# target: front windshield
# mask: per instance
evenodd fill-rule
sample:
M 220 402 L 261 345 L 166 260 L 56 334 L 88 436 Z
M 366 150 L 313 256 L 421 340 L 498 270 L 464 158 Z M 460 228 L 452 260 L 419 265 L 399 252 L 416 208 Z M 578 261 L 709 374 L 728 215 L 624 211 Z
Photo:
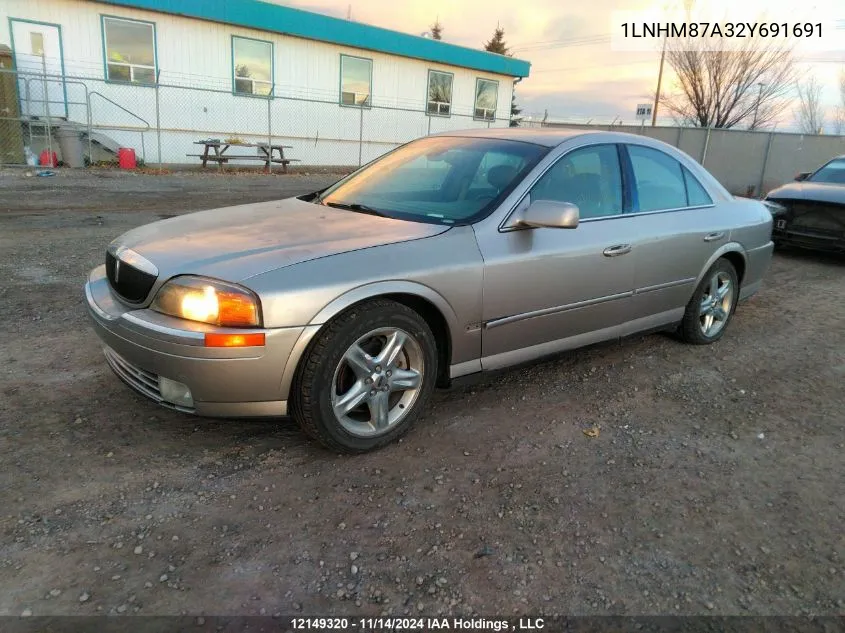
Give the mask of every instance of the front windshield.
M 489 214 L 549 149 L 532 143 L 498 139 L 436 136 L 417 140 L 401 147 L 326 190 L 317 200 L 323 204 L 414 221 L 447 224 L 463 224 L 475 221 Z
M 808 181 L 838 184 L 845 184 L 845 159 L 835 159 L 818 170 L 807 179 Z

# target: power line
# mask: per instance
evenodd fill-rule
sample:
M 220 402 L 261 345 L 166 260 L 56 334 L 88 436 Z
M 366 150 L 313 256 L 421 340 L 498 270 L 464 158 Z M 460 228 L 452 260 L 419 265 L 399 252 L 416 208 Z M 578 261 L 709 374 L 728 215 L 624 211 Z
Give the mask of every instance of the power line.
M 539 42 L 518 47 L 513 47 L 510 52 L 518 52 L 544 50 L 577 46 L 585 46 L 605 43 L 609 43 L 611 39 L 610 35 L 599 35 L 586 37 L 556 40 L 552 40 L 545 42 Z
M 576 70 L 600 68 L 608 67 L 625 66 L 653 63 L 653 60 L 637 60 L 639 61 L 621 62 L 601 64 L 585 65 L 557 68 L 536 70 L 532 70 L 532 75 L 537 73 L 552 72 Z

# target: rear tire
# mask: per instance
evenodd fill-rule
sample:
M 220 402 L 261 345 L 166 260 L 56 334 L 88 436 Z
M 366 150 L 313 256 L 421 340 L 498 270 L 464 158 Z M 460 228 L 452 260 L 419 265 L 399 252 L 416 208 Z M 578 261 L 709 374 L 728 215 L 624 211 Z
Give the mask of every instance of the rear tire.
M 303 356 L 292 386 L 292 415 L 305 433 L 332 450 L 344 453 L 361 453 L 376 449 L 394 441 L 407 432 L 424 408 L 434 388 L 438 371 L 436 345 L 431 329 L 421 316 L 405 305 L 387 299 L 378 299 L 355 306 L 331 321 L 317 336 Z
M 713 343 L 722 337 L 736 308 L 739 295 L 739 285 L 736 270 L 727 259 L 722 258 L 716 261 L 704 276 L 689 302 L 679 329 L 680 336 L 687 343 L 701 345 Z

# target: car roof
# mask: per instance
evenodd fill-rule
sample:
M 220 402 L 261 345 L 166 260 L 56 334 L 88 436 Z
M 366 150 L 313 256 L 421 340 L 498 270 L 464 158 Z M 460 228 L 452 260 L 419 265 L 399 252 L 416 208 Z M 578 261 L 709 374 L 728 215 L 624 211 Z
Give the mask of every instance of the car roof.
M 532 143 L 549 147 L 555 147 L 570 139 L 581 136 L 601 135 L 603 142 L 634 142 L 657 145 L 664 144 L 647 137 L 628 133 L 599 130 L 550 127 L 538 128 L 491 128 L 470 129 L 440 132 L 431 136 L 450 136 L 513 140 Z
M 564 128 L 492 128 L 484 128 L 446 131 L 435 134 L 432 136 L 451 136 L 514 140 L 552 147 L 556 146 L 568 139 L 585 134 L 593 134 L 595 131 Z

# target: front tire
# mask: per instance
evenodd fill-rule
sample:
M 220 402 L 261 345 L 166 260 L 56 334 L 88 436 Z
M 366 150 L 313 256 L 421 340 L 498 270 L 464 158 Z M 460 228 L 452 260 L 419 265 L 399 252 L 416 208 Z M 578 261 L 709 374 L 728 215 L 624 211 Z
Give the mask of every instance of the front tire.
M 718 259 L 704 276 L 688 304 L 679 331 L 682 339 L 687 343 L 701 345 L 713 343 L 722 337 L 735 310 L 739 295 L 739 283 L 735 268 L 727 259 Z
M 426 404 L 434 388 L 438 369 L 436 347 L 432 331 L 421 316 L 406 306 L 391 300 L 379 299 L 356 305 L 329 323 L 309 347 L 301 363 L 292 387 L 292 415 L 306 434 L 316 439 L 329 449 L 345 453 L 362 453 L 379 448 L 397 439 L 410 428 Z

